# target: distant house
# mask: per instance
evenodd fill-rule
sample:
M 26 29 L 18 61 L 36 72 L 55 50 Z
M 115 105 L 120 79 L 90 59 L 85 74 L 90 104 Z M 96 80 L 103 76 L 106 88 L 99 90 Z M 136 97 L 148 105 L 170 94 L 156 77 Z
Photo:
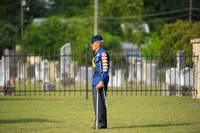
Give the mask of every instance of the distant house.
M 141 23 L 143 24 L 135 25 L 133 23 L 132 28 L 132 33 L 134 33 L 139 29 L 145 29 L 143 30 L 147 33 L 150 33 L 149 25 L 146 23 Z M 121 23 L 120 26 L 121 27 L 124 32 L 125 30 L 125 24 L 123 23 Z
M 137 46 L 139 45 L 133 45 L 133 43 L 129 42 L 122 42 L 121 44 L 122 52 L 123 56 L 124 54 L 124 59 L 127 63 L 127 60 L 129 64 L 133 63 L 134 64 L 136 62 L 140 62 L 144 59 L 141 57 L 141 52 L 139 47 Z M 128 56 L 128 60 L 127 58 Z
M 36 25 L 41 25 L 43 21 L 44 22 L 47 21 L 47 18 L 34 18 L 33 20 L 33 24 Z M 67 20 L 63 19 L 60 19 L 60 22 L 65 22 Z
M 36 25 L 42 25 L 40 24 L 48 19 L 45 18 L 34 18 L 33 20 L 33 24 Z
M 123 55 L 128 55 L 128 61 L 126 56 L 126 58 L 124 58 L 126 62 L 127 60 L 129 64 L 130 63 L 134 64 L 136 62 L 141 62 L 143 59 L 143 57 L 141 57 L 142 53 L 141 55 L 141 51 L 138 45 L 136 44 L 134 44 L 130 42 L 121 42 L 121 46 Z M 150 33 L 149 25 L 147 23 L 144 23 L 140 24 L 135 24 L 137 25 L 132 24 L 132 33 L 134 33 L 138 30 L 141 29 L 145 29 L 143 30 L 147 33 Z M 125 31 L 125 25 L 123 22 L 120 26 L 122 29 L 122 31 Z M 145 47 L 146 46 L 145 44 L 141 44 L 141 47 Z

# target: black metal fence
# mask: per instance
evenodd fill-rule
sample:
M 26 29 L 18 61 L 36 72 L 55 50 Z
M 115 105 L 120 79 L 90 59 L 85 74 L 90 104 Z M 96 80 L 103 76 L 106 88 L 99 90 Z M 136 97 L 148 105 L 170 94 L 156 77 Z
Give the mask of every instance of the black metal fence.
M 36 95 L 85 95 L 88 100 L 88 93 L 92 91 L 91 83 L 92 81 L 92 68 L 91 61 L 94 55 L 88 53 L 88 45 L 86 45 L 86 50 L 85 54 L 76 55 L 72 55 L 69 50 L 65 51 L 61 54 L 57 55 L 53 54 L 45 55 L 35 54 L 26 54 L 25 52 L 7 51 L 1 59 L 0 66 L 0 93 L 4 95 L 13 95 L 17 96 Z M 168 96 L 172 95 L 181 96 L 193 96 L 196 90 L 194 86 L 195 79 L 193 78 L 195 74 L 195 65 L 194 58 L 199 58 L 196 56 L 191 54 L 187 55 L 182 51 L 178 51 L 174 56 L 168 53 L 157 55 L 149 54 L 151 55 L 133 54 L 130 49 L 126 54 L 120 54 L 110 53 L 110 69 L 109 73 L 110 79 L 108 90 L 108 95 L 161 95 Z

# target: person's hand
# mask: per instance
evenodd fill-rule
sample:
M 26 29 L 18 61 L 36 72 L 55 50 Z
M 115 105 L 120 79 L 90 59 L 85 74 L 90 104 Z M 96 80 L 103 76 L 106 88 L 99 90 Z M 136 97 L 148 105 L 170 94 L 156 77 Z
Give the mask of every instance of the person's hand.
M 97 90 L 103 87 L 103 82 L 101 81 L 97 84 L 96 88 Z

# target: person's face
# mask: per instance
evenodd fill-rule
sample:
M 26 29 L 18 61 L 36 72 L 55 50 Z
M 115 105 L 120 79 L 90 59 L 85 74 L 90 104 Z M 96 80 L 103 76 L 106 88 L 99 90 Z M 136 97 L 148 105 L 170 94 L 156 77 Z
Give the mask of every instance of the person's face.
M 93 50 L 96 51 L 97 51 L 99 47 L 99 43 L 100 42 L 96 41 L 95 42 L 91 44 Z

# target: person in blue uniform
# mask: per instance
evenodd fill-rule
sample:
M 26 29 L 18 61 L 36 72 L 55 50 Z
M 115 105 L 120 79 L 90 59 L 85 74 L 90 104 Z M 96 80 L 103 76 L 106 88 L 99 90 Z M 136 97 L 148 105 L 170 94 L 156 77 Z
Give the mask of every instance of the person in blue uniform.
M 109 62 L 110 58 L 108 53 L 103 49 L 103 40 L 102 36 L 98 35 L 96 35 L 92 37 L 90 42 L 92 47 L 92 48 L 95 52 L 92 63 L 93 65 L 93 75 L 92 86 L 93 102 L 95 114 L 96 121 L 97 125 L 91 128 L 94 129 L 99 128 L 97 129 L 107 128 L 107 119 L 106 100 L 106 92 L 108 87 L 109 77 L 108 72 L 109 74 Z M 98 112 L 97 111 L 97 93 L 98 95 Z M 98 113 L 98 118 L 97 120 L 96 116 L 96 113 Z M 97 92 L 98 90 L 98 94 Z

